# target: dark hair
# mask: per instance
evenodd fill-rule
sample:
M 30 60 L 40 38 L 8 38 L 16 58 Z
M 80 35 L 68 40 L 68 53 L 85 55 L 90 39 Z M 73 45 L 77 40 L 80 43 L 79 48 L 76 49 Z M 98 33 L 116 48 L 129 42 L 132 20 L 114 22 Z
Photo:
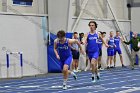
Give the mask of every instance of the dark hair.
M 65 37 L 65 31 L 63 30 L 59 30 L 57 33 L 57 37 L 60 38 Z
M 102 32 L 102 34 L 106 34 L 106 32 Z
M 117 31 L 115 32 L 119 32 L 121 31 Z
M 81 44 L 83 43 L 82 40 L 83 36 L 84 38 L 84 33 L 79 33 L 79 37 Z
M 98 25 L 95 21 L 90 21 L 88 25 L 89 27 L 91 23 L 94 23 L 96 28 L 97 28 L 97 24 Z
M 99 31 L 97 31 L 101 33 L 99 34 L 103 34 L 102 35 L 107 33 L 105 32 Z
M 74 32 L 74 34 L 79 34 L 76 32 Z
M 84 34 L 85 33 L 79 33 L 79 35 L 81 38 Z

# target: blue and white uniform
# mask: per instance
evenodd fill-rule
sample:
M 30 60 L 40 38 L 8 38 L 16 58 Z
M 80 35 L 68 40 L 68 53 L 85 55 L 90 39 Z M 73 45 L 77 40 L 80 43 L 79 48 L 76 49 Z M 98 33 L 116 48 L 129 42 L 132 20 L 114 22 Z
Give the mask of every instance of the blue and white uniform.
M 98 42 L 98 35 L 96 31 L 94 34 L 89 33 L 87 37 L 87 51 L 89 59 L 91 60 L 92 58 L 97 59 L 99 55 L 99 51 Z
M 61 44 L 58 40 L 57 45 L 58 53 L 60 57 L 61 65 L 61 69 L 63 69 L 64 64 L 68 65 L 69 67 L 69 69 L 72 61 L 72 56 L 71 49 L 68 42 L 68 41 L 67 37 L 65 43 Z
M 115 36 L 114 38 L 114 42 L 116 46 L 114 50 L 114 54 L 115 56 L 117 51 L 119 53 L 117 54 L 122 54 L 121 47 L 120 49 L 120 44 L 121 38 L 118 36 L 119 37 Z
M 109 47 L 107 49 L 107 55 L 110 56 L 114 56 L 114 46 L 115 48 L 114 43 L 114 38 L 109 37 L 108 39 L 108 43 Z

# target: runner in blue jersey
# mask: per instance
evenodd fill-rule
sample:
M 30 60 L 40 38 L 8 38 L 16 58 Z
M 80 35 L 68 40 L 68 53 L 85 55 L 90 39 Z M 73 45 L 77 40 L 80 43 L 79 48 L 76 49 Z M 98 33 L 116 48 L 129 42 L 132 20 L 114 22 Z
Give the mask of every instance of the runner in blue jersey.
M 123 68 L 124 67 L 125 67 L 123 63 L 122 51 L 121 50 L 120 46 L 120 42 L 123 41 L 121 37 L 120 36 L 120 32 L 118 31 L 116 31 L 116 36 L 114 38 L 114 42 L 116 46 L 114 50 L 114 66 L 115 68 L 116 60 L 116 53 L 117 51 L 120 57 L 120 60 Z
M 79 40 L 73 39 L 69 39 L 65 37 L 65 32 L 62 30 L 60 30 L 57 34 L 57 39 L 55 39 L 54 44 L 54 51 L 57 58 L 58 59 L 59 59 L 61 63 L 61 67 L 63 74 L 64 80 L 63 85 L 63 89 L 67 89 L 67 83 L 68 75 L 69 73 L 73 75 L 75 79 L 77 78 L 76 74 L 73 72 L 69 70 L 72 60 L 72 55 L 71 51 L 70 44 L 77 43 L 80 48 L 81 52 L 83 52 L 80 44 L 78 41 Z
M 87 49 L 88 57 L 91 63 L 92 73 L 92 82 L 96 82 L 96 77 L 98 81 L 100 79 L 99 74 L 97 68 L 97 60 L 99 56 L 99 53 L 98 42 L 97 42 L 99 38 L 101 39 L 106 46 L 108 46 L 104 41 L 102 38 L 101 34 L 99 32 L 99 35 L 97 31 L 96 33 L 97 23 L 94 21 L 90 21 L 88 25 L 89 25 L 90 31 L 86 36 L 87 37 L 85 37 L 87 41 L 86 40 L 87 44 Z
M 114 53 L 114 49 L 116 46 L 114 42 L 113 33 L 113 31 L 110 32 L 110 37 L 108 38 L 106 42 L 109 46 L 107 49 L 107 69 L 112 68 L 113 68 L 113 64 L 112 64 Z M 110 61 L 110 65 L 109 67 L 109 63 Z
M 98 69 L 102 69 L 101 64 L 102 53 L 102 49 L 103 43 L 101 39 L 98 39 L 98 42 L 99 52 L 98 65 Z M 105 36 L 106 32 L 104 32 L 99 31 L 101 34 L 103 39 Z

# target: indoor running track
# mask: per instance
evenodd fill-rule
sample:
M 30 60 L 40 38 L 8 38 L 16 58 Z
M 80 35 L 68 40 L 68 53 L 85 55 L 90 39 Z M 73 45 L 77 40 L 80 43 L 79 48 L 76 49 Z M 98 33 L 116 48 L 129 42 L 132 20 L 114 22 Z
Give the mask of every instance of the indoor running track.
M 8 80 L 0 81 L 0 93 L 129 93 L 140 93 L 140 68 L 136 68 L 133 70 L 132 70 L 129 68 L 113 68 L 115 69 L 105 70 L 100 72 L 101 76 L 101 78 L 98 82 L 94 83 L 91 82 L 91 73 L 89 72 L 90 71 L 77 73 L 78 77 L 79 78 L 75 81 L 72 76 L 69 77 L 68 84 L 68 88 L 67 90 L 63 90 L 62 87 L 62 83 L 63 81 L 62 76 L 61 74 L 57 74 L 46 76 L 39 77 L 27 78 L 12 80 Z

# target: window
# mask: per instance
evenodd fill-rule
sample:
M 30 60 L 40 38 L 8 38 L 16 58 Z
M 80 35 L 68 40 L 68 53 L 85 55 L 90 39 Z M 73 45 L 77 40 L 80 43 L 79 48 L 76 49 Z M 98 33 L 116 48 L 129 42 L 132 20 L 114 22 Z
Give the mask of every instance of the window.
M 16 5 L 21 5 L 28 6 L 32 6 L 32 4 L 33 0 L 13 0 L 13 4 Z

